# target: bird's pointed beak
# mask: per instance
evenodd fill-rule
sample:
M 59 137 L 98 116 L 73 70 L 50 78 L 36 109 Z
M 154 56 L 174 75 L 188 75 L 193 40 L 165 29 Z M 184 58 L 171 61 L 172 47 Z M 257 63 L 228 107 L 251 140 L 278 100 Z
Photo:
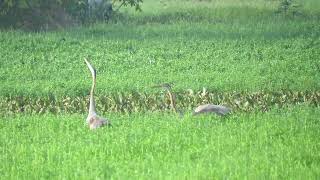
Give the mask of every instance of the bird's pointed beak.
M 167 90 L 171 90 L 171 85 L 168 83 L 163 83 L 165 84 L 154 85 L 150 87 L 155 88 L 162 88 Z
M 87 58 L 84 58 L 84 63 L 88 63 L 88 62 Z

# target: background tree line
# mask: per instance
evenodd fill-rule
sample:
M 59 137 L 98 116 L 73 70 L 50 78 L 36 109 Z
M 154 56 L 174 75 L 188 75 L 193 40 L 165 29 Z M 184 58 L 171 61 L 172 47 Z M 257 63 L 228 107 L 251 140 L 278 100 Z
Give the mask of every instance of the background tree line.
M 118 10 L 122 7 L 129 6 L 134 8 L 138 11 L 140 11 L 143 0 L 0 0 L 0 27 L 8 27 L 28 29 L 56 29 L 56 28 L 69 26 L 75 24 L 79 24 L 89 23 L 97 21 L 108 21 L 114 18 Z M 276 13 L 281 13 L 287 15 L 297 15 L 301 14 L 300 10 L 301 4 L 297 4 L 295 0 L 279 0 L 279 6 Z
M 122 7 L 127 6 L 131 6 L 137 10 L 141 10 L 140 6 L 143 0 L 0 0 L 0 25 L 10 26 L 15 27 L 39 27 L 46 28 L 45 26 L 51 27 L 55 28 L 60 26 L 64 26 L 76 23 L 85 23 L 100 20 L 108 21 L 112 16 L 116 12 Z

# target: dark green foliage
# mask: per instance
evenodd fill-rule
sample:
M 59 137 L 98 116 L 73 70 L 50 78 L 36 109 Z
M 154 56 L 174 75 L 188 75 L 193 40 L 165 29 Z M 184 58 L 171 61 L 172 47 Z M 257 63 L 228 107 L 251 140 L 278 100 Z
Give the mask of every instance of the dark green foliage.
M 114 1 L 112 4 L 110 0 L 105 0 L 95 6 L 90 5 L 87 0 L 68 0 L 64 1 L 60 0 L 3 0 L 0 5 L 0 19 L 1 21 L 0 26 L 6 26 L 25 29 L 46 30 L 50 29 L 54 29 L 62 27 L 69 27 L 76 23 L 85 23 L 98 21 L 108 21 L 112 16 L 115 8 L 117 12 L 121 7 L 126 6 L 134 7 L 137 10 L 141 11 L 140 5 L 142 2 L 142 0 L 122 0 Z
M 141 11 L 141 2 L 142 4 L 143 0 L 114 0 L 114 2 L 118 1 L 120 4 L 117 8 L 116 6 L 116 10 L 118 10 L 123 6 L 127 7 L 128 6 L 135 7 L 135 10 L 140 11 Z
M 279 13 L 283 13 L 287 15 L 296 15 L 301 14 L 301 13 L 300 9 L 302 5 L 300 4 L 298 4 L 294 1 L 296 0 L 282 0 L 279 5 L 279 7 L 277 12 Z

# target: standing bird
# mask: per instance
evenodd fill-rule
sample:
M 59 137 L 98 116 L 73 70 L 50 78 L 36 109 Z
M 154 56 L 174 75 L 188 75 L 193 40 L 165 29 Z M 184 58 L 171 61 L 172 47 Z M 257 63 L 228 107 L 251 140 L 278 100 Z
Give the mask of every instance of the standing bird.
M 96 83 L 96 71 L 86 58 L 84 59 L 92 75 L 93 80 L 91 89 L 90 94 L 90 102 L 88 115 L 86 121 L 91 129 L 96 129 L 102 126 L 107 125 L 111 125 L 111 124 L 108 120 L 97 115 L 95 105 L 94 95 L 94 91 Z
M 221 105 L 205 104 L 206 105 L 201 105 L 196 108 L 195 109 L 192 114 L 193 115 L 197 115 L 207 113 L 214 113 L 221 116 L 224 116 L 231 112 L 231 109 L 227 107 Z M 151 87 L 159 87 L 163 88 L 168 91 L 168 92 L 170 99 L 172 109 L 177 113 L 181 113 L 179 114 L 182 115 L 182 112 L 176 109 L 176 100 L 174 95 L 171 91 L 171 85 L 167 83 L 166 83 L 154 86 Z

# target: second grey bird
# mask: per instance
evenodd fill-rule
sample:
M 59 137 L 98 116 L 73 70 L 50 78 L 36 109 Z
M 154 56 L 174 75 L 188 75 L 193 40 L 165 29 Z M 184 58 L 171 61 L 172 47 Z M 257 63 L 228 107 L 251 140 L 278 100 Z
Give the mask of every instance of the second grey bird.
M 203 104 L 205 105 L 200 105 L 197 107 L 195 109 L 192 114 L 195 115 L 203 114 L 208 113 L 214 113 L 221 116 L 224 116 L 230 113 L 231 111 L 231 109 L 227 107 L 221 105 L 207 104 Z M 170 98 L 171 104 L 172 109 L 176 112 L 179 112 L 181 116 L 182 115 L 181 111 L 177 110 L 176 105 L 176 100 L 175 96 L 171 91 L 172 89 L 170 84 L 169 83 L 165 83 L 158 85 L 152 87 L 160 87 L 168 91 L 168 93 Z

